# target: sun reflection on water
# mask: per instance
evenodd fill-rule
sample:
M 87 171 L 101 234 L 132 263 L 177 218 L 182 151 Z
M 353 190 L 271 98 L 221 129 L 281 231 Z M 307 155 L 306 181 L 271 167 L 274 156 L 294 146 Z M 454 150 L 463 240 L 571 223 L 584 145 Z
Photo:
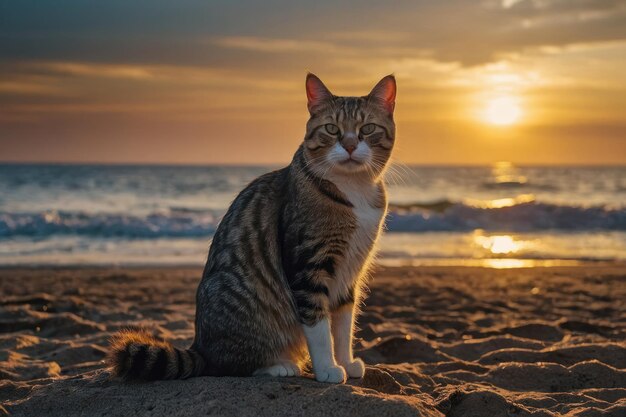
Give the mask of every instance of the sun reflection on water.
M 533 267 L 536 266 L 536 262 L 534 260 L 524 259 L 482 259 L 482 266 L 490 268 L 499 269 L 525 268 Z
M 526 242 L 520 241 L 516 241 L 511 235 L 497 235 L 491 236 L 477 235 L 473 237 L 475 243 L 494 254 L 506 254 L 515 253 L 527 246 Z
M 581 262 L 577 260 L 566 260 L 556 259 L 552 260 L 530 259 L 508 259 L 510 258 L 480 259 L 452 258 L 426 258 L 404 259 L 388 259 L 382 258 L 377 261 L 379 265 L 390 267 L 457 267 L 461 266 L 472 267 L 479 267 L 499 269 L 527 268 L 542 267 L 554 267 L 575 266 L 580 265 Z
M 505 198 L 482 201 L 483 200 L 478 200 L 468 199 L 463 202 L 474 207 L 490 209 L 494 209 L 510 207 L 521 204 L 531 203 L 535 201 L 535 196 L 532 194 L 522 194 L 512 198 Z

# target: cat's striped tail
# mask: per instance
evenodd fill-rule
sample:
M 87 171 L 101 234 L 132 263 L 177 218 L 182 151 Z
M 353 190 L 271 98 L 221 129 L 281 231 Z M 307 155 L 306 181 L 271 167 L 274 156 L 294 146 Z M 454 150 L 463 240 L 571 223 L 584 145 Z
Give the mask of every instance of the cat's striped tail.
M 179 349 L 164 341 L 158 339 L 144 329 L 128 329 L 119 332 L 112 336 L 107 361 L 112 370 L 113 375 L 126 380 L 144 381 L 168 379 L 185 379 L 190 377 L 202 375 L 205 365 L 204 361 L 200 354 L 192 350 Z

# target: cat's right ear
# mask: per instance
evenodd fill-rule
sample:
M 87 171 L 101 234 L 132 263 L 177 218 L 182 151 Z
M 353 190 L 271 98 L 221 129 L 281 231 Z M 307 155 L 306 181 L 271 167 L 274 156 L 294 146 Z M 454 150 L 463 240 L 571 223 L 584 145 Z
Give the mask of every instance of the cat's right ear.
M 307 104 L 309 112 L 312 114 L 314 113 L 314 109 L 320 105 L 330 100 L 333 96 L 332 94 L 320 79 L 315 75 L 311 73 L 308 73 L 306 79 L 306 91 L 308 103 Z

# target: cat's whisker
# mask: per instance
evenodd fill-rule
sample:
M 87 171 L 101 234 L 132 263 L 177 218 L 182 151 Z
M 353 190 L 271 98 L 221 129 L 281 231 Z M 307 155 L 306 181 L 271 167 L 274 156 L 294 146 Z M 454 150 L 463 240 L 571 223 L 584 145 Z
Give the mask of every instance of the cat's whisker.
M 394 159 L 388 164 L 387 171 L 389 175 L 389 180 L 394 182 L 394 185 L 405 185 L 409 184 L 406 177 L 412 176 L 416 176 L 414 172 L 399 160 Z
M 410 177 L 417 178 L 417 175 L 414 170 L 405 163 L 400 160 L 396 157 L 392 157 L 390 161 L 391 166 L 395 168 L 395 169 L 402 170 L 404 174 Z
M 385 173 L 387 177 L 385 177 L 388 181 L 388 182 L 393 184 L 394 185 L 405 185 L 405 182 L 401 175 L 392 167 L 388 167 Z
M 326 155 L 322 155 L 320 156 L 308 159 L 305 163 L 304 167 L 307 168 L 316 163 L 320 161 L 323 161 L 326 157 Z

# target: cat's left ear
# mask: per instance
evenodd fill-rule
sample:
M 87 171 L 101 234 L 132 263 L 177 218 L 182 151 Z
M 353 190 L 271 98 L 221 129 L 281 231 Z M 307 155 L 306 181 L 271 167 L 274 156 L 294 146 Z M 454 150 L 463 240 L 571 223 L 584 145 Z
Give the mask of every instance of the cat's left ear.
M 391 114 L 394 112 L 395 105 L 396 91 L 396 83 L 394 75 L 388 75 L 379 81 L 369 94 L 368 97 L 377 101 Z

